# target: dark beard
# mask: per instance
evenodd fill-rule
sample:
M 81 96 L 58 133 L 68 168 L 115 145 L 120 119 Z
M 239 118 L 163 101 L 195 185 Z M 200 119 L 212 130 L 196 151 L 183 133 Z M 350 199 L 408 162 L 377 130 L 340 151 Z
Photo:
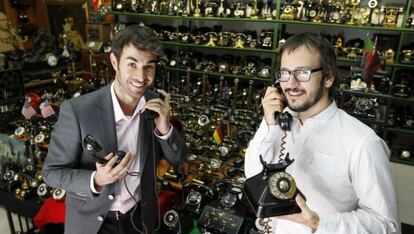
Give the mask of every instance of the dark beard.
M 288 103 L 288 108 L 295 112 L 304 112 L 308 110 L 320 100 L 322 100 L 321 99 L 323 95 L 323 85 L 325 80 L 326 79 L 322 78 L 319 86 L 315 96 L 309 100 L 308 100 L 301 105 L 302 106 L 297 106 L 295 107 L 291 106 L 289 102 Z M 286 92 L 290 91 L 291 89 L 286 89 L 285 92 Z M 295 90 L 296 89 L 292 89 L 294 92 Z

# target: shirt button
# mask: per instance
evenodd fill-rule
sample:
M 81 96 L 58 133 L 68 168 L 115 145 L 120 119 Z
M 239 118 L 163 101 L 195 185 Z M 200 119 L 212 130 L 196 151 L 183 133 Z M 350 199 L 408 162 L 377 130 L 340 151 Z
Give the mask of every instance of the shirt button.
M 100 223 L 101 222 L 104 220 L 103 216 L 98 216 L 97 219 Z
M 115 199 L 114 198 L 114 197 L 111 193 L 109 196 L 108 194 L 108 199 L 111 200 Z

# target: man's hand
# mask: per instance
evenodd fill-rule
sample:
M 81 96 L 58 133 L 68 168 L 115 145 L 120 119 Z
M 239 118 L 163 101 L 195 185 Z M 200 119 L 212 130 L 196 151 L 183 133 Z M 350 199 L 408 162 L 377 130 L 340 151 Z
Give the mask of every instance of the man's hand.
M 164 101 L 160 98 L 155 98 L 148 101 L 145 106 L 145 109 L 148 109 L 157 112 L 159 115 L 155 120 L 156 127 L 159 132 L 161 136 L 166 135 L 170 130 L 171 126 L 169 121 L 170 119 L 170 109 L 171 111 L 170 102 L 170 94 L 169 94 L 163 90 L 159 89 L 156 91 L 158 92 L 164 96 Z
M 266 90 L 265 94 L 261 102 L 263 107 L 264 113 L 264 117 L 268 125 L 275 125 L 276 121 L 274 113 L 277 112 L 282 112 L 284 107 L 283 104 L 285 98 L 283 95 L 279 93 L 276 87 L 268 87 Z
M 313 233 L 318 228 L 319 224 L 319 215 L 308 207 L 304 199 L 298 194 L 295 199 L 298 205 L 301 209 L 303 211 L 300 213 L 292 214 L 288 215 L 278 216 L 276 217 L 280 219 L 288 220 L 308 226 L 312 229 Z
M 110 160 L 106 164 L 102 164 L 96 163 L 96 168 L 97 168 L 96 172 L 94 176 L 94 183 L 96 191 L 101 191 L 103 186 L 114 182 L 125 176 L 134 159 L 129 151 L 117 166 L 113 167 L 119 156 L 116 156 L 112 153 L 108 154 L 104 159 Z

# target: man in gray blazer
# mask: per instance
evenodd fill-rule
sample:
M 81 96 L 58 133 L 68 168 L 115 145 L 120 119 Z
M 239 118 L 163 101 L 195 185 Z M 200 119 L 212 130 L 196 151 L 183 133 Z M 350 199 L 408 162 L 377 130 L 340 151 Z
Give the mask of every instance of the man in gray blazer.
M 152 233 L 159 219 L 159 209 L 157 208 L 156 175 L 155 167 L 162 157 L 175 164 L 181 163 L 187 151 L 185 143 L 176 130 L 169 122 L 170 95 L 162 90 L 152 91 L 148 89 L 154 82 L 157 57 L 163 52 L 154 30 L 147 27 L 134 25 L 119 32 L 112 41 L 111 63 L 116 73 L 114 82 L 99 90 L 64 102 L 61 106 L 58 120 L 53 131 L 49 149 L 43 169 L 44 180 L 50 186 L 66 190 L 66 210 L 65 233 L 87 234 L 96 233 Z M 99 164 L 83 148 L 82 141 L 88 133 L 102 146 L 107 163 Z M 126 155 L 119 164 L 115 163 L 118 157 L 112 153 L 118 150 L 126 151 Z M 150 110 L 157 113 L 154 119 L 146 118 Z M 166 99 L 159 98 L 157 92 L 162 94 Z

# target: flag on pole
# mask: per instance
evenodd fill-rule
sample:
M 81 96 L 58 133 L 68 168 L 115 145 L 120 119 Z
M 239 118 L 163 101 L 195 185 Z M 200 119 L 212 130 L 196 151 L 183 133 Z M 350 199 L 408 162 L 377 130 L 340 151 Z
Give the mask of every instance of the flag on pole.
M 46 118 L 55 114 L 55 112 L 53 108 L 48 101 L 49 100 L 45 100 L 44 102 L 40 104 L 40 108 L 42 117 L 45 118 Z
M 367 88 L 371 90 L 372 82 L 372 78 L 380 67 L 380 61 L 378 53 L 375 48 L 377 40 L 376 38 L 374 45 L 368 35 L 365 39 L 364 44 L 364 51 L 363 62 L 364 60 L 363 67 L 363 78 L 364 80 L 367 84 Z
M 227 132 L 226 134 L 228 138 L 232 138 L 233 134 L 231 120 L 231 116 L 229 113 L 229 116 L 227 120 L 226 126 L 227 128 Z
M 214 140 L 216 143 L 217 144 L 221 144 L 223 142 L 224 138 L 224 136 L 221 123 L 217 123 L 213 136 Z
M 24 104 L 22 108 L 21 113 L 26 119 L 29 119 L 33 117 L 36 113 L 35 109 L 31 106 L 30 102 L 28 97 L 26 96 Z

